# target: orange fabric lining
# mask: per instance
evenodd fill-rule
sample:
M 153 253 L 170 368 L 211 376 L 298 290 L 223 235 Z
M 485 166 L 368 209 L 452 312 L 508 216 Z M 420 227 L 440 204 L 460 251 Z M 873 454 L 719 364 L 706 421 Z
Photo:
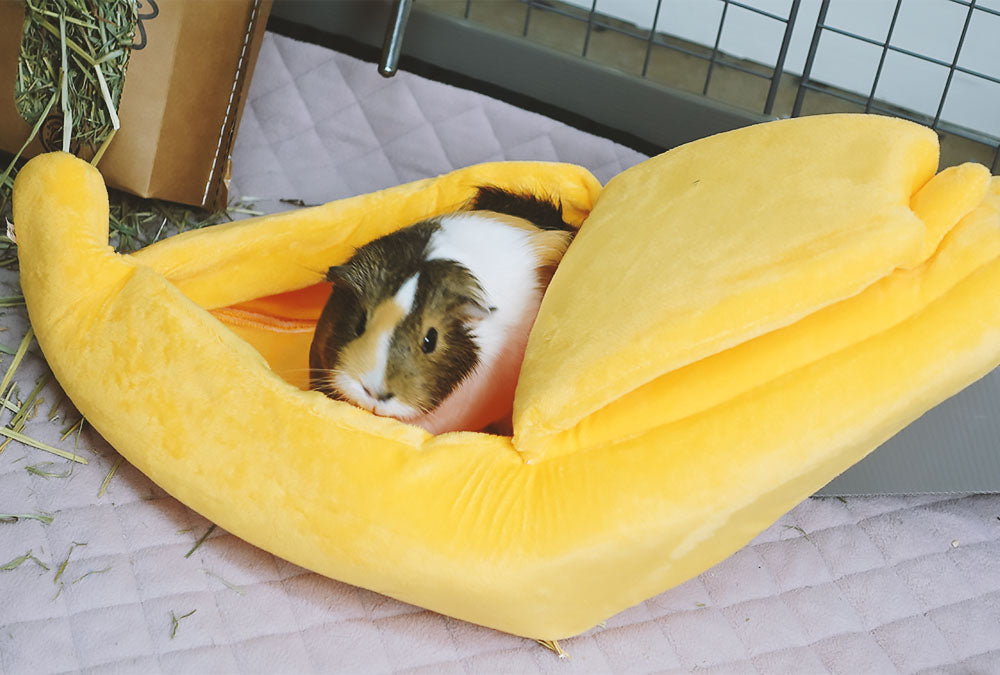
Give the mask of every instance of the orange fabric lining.
M 313 320 L 304 320 L 286 319 L 244 309 L 237 306 L 232 306 L 213 310 L 210 312 L 225 324 L 232 326 L 239 326 L 283 333 L 287 332 L 294 333 L 314 330 L 317 322 Z
M 240 337 L 251 345 L 265 358 L 274 372 L 301 389 L 309 389 L 309 350 L 317 321 L 332 287 L 330 282 L 322 282 L 302 289 L 260 298 L 212 310 L 212 314 Z
M 332 283 L 324 281 L 301 289 L 264 297 L 232 305 L 223 309 L 241 310 L 251 313 L 265 315 L 286 320 L 307 320 L 315 324 L 331 291 Z

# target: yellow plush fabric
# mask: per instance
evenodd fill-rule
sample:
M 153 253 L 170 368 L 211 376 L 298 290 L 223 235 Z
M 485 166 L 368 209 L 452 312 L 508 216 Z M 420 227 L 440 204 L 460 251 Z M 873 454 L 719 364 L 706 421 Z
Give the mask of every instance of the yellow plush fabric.
M 950 227 L 982 199 L 990 175 L 984 167 L 970 165 L 930 180 L 937 168 L 937 138 L 928 128 L 880 117 L 825 116 L 750 127 L 692 143 L 642 163 L 611 180 L 550 285 L 528 348 L 515 406 L 516 444 L 532 460 L 576 448 L 575 429 L 588 415 L 617 401 L 625 417 L 621 428 L 609 429 L 611 414 L 599 416 L 608 440 L 635 432 L 629 410 L 690 405 L 685 412 L 696 412 L 713 403 L 666 391 L 664 403 L 648 387 L 638 396 L 622 397 L 658 377 L 788 325 L 828 305 L 853 296 L 894 269 L 921 265 Z M 911 207 L 911 200 L 926 183 L 928 210 L 938 208 L 928 224 Z M 714 402 L 725 400 L 746 386 L 730 381 L 711 385 Z M 614 339 L 582 341 L 575 327 L 586 322 Z M 880 319 L 876 312 L 851 314 L 850 324 Z M 779 375 L 770 364 L 759 367 L 759 378 Z M 737 357 L 745 364 L 759 364 L 753 352 Z M 639 416 L 657 424 L 662 418 L 637 411 Z
M 1000 357 L 1000 186 L 982 167 L 968 165 L 934 175 L 938 151 L 932 131 L 882 117 L 832 116 L 770 123 L 691 143 L 625 172 L 602 190 L 585 170 L 563 164 L 486 165 L 321 207 L 184 234 L 131 256 L 116 256 L 107 245 L 107 200 L 99 174 L 86 164 L 61 153 L 32 159 L 16 180 L 14 205 L 24 293 L 39 342 L 60 383 L 87 418 L 125 457 L 180 500 L 235 534 L 271 552 L 326 575 L 469 621 L 536 638 L 565 638 L 706 569 L 741 546 L 775 519 L 931 406 L 993 369 Z M 323 269 L 348 257 L 353 247 L 419 218 L 455 208 L 482 181 L 559 196 L 580 232 L 553 280 L 531 337 L 517 395 L 514 438 L 460 432 L 438 436 L 296 387 L 296 364 L 326 290 L 317 284 Z

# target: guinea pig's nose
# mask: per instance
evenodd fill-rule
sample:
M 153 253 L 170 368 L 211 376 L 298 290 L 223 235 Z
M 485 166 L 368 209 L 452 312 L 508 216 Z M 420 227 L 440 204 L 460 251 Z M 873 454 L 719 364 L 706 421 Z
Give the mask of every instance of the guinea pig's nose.
M 367 384 L 362 383 L 362 387 L 367 395 L 372 398 L 377 400 L 379 402 L 384 402 L 393 398 L 394 394 L 390 392 L 378 392 L 378 388 L 375 388 L 375 392 L 366 385 Z

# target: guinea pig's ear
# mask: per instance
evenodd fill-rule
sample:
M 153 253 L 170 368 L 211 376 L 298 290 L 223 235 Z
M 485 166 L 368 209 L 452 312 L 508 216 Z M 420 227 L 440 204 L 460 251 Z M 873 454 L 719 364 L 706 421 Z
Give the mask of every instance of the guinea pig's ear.
M 490 313 L 496 309 L 495 307 L 489 307 L 475 298 L 465 296 L 460 297 L 455 310 L 456 314 L 461 318 L 463 322 L 471 324 L 478 323 L 490 315 Z
M 326 277 L 327 281 L 337 282 L 345 280 L 346 272 L 346 266 L 332 266 L 327 270 Z
M 326 277 L 327 281 L 331 281 L 336 285 L 344 286 L 355 291 L 359 290 L 358 284 L 353 276 L 351 268 L 347 265 L 331 266 L 327 272 Z

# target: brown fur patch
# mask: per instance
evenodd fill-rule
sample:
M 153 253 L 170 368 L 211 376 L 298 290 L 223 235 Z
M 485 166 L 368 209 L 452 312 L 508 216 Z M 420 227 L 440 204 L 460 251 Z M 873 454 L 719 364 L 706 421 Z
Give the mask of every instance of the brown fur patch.
M 448 325 L 449 315 L 437 308 L 425 307 L 421 317 L 412 317 L 399 326 L 390 347 L 390 362 L 387 374 L 387 385 L 401 400 L 423 411 L 430 411 L 441 403 L 436 395 L 434 379 L 443 371 L 448 372 L 441 362 L 446 360 L 450 350 Z M 420 350 L 424 337 L 432 327 L 437 333 L 436 345 L 433 353 L 425 354 Z
M 478 284 L 465 268 L 449 260 L 433 260 L 423 264 L 415 300 L 415 310 L 400 322 L 393 337 L 386 377 L 389 388 L 403 401 L 424 411 L 430 411 L 437 407 L 472 370 L 478 362 L 477 351 L 471 336 L 468 303 L 479 300 Z M 429 353 L 422 352 L 423 339 L 433 327 L 437 335 L 435 348 Z

